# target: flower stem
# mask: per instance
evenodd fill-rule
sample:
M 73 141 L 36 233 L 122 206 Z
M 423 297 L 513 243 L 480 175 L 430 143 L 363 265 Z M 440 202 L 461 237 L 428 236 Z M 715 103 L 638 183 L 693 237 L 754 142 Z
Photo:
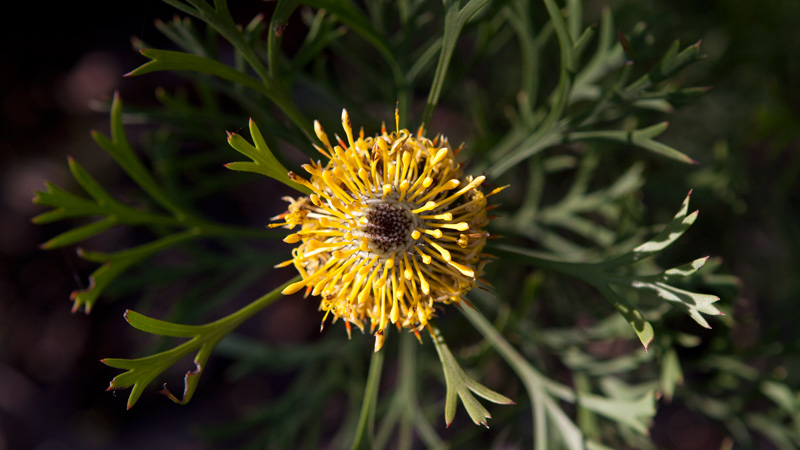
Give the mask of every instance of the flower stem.
M 380 377 L 382 369 L 384 352 L 378 352 L 372 353 L 371 361 L 360 414 L 353 443 L 350 449 L 355 450 L 360 449 L 363 438 L 368 426 L 375 422 L 369 418 L 374 418 L 374 412 L 377 401 L 377 394 L 380 381 Z

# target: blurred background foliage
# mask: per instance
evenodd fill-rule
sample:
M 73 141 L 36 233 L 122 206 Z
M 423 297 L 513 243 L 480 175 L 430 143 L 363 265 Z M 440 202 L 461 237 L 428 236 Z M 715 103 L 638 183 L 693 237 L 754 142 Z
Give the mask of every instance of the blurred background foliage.
M 121 320 L 125 308 L 179 323 L 202 324 L 235 310 L 292 276 L 270 268 L 284 256 L 287 246 L 263 240 L 213 240 L 164 254 L 156 263 L 141 266 L 111 283 L 90 315 L 70 314 L 69 293 L 86 288 L 88 276 L 98 267 L 76 256 L 72 247 L 44 253 L 35 247 L 69 228 L 68 222 L 34 226 L 28 221 L 45 210 L 29 203 L 45 178 L 71 192 L 80 192 L 63 160 L 71 154 L 116 197 L 141 208 L 149 201 L 90 138 L 89 129 L 108 130 L 108 102 L 115 89 L 125 101 L 126 130 L 165 190 L 213 221 L 258 229 L 283 208 L 277 197 L 291 191 L 264 177 L 221 170 L 222 164 L 241 159 L 225 142 L 225 130 L 244 134 L 251 115 L 287 167 L 296 166 L 309 148 L 307 138 L 242 93 L 203 77 L 162 73 L 124 79 L 120 76 L 148 61 L 131 48 L 176 49 L 166 36 L 183 32 L 170 7 L 154 1 L 85 5 L 77 16 L 68 5 L 50 5 L 33 30 L 24 20 L 4 27 L 0 56 L 2 187 L 0 301 L 0 448 L 203 448 L 233 444 L 249 448 L 338 447 L 349 445 L 363 394 L 371 339 L 346 340 L 341 326 L 330 326 L 320 335 L 314 302 L 283 298 L 220 344 L 190 405 L 181 408 L 148 390 L 134 409 L 125 412 L 127 393 L 102 391 L 116 371 L 97 362 L 106 356 L 137 357 L 168 349 L 173 343 L 146 339 Z M 630 227 L 667 223 L 690 188 L 699 217 L 693 227 L 657 261 L 668 268 L 705 255 L 717 256 L 691 287 L 701 290 L 714 286 L 726 319 L 711 318 L 712 330 L 701 329 L 683 314 L 669 314 L 657 323 L 655 348 L 645 356 L 629 329 L 599 319 L 613 310 L 590 288 L 562 275 L 496 262 L 488 267 L 491 280 L 514 280 L 498 286 L 498 299 L 521 297 L 507 304 L 473 294 L 487 317 L 547 376 L 578 388 L 620 393 L 612 378 L 631 383 L 661 378 L 680 360 L 683 383 L 662 390 L 648 434 L 659 448 L 797 448 L 800 417 L 800 370 L 797 299 L 800 295 L 800 181 L 800 58 L 800 3 L 791 0 L 661 1 L 619 1 L 585 1 L 583 25 L 599 22 L 604 7 L 611 7 L 616 27 L 627 34 L 645 22 L 648 30 L 634 45 L 636 64 L 651 67 L 677 37 L 684 46 L 699 40 L 706 59 L 679 73 L 680 86 L 712 86 L 706 94 L 679 104 L 675 113 L 644 112 L 645 125 L 669 119 L 669 130 L 658 139 L 700 162 L 695 167 L 606 145 L 591 188 L 607 186 L 634 161 L 643 160 L 641 194 L 622 203 Z M 431 433 L 458 448 L 476 444 L 506 448 L 530 448 L 530 405 L 518 380 L 461 315 L 452 310 L 439 323 L 458 359 L 483 383 L 518 401 L 517 407 L 492 406 L 491 431 L 474 427 L 462 410 L 447 430 L 441 417 L 444 389 L 432 344 L 411 350 L 410 339 L 397 339 L 384 368 L 379 416 L 392 410 L 424 412 L 431 424 L 412 443 L 417 446 L 438 442 Z M 396 95 L 380 77 L 352 76 L 370 72 L 358 64 L 373 64 L 377 73 L 391 77 L 379 54 L 356 35 L 306 10 L 294 13 L 285 29 L 282 48 L 297 65 L 293 99 L 308 116 L 333 125 L 343 105 L 368 132 L 390 117 Z M 477 155 L 486 154 L 510 128 L 508 106 L 517 104 L 520 64 L 513 34 L 500 22 L 464 31 L 429 129 L 466 143 Z M 580 426 L 614 447 L 646 445 L 636 433 L 609 429 L 590 412 L 565 406 Z M 149 242 L 153 235 L 138 228 L 115 228 L 90 240 L 89 249 L 110 252 Z M 423 45 L 443 22 L 441 4 L 431 3 L 415 18 L 430 35 L 397 37 L 393 43 Z M 543 53 L 539 95 L 543 99 L 558 82 L 559 49 L 552 40 Z M 407 98 L 411 129 L 422 118 L 433 71 L 427 70 Z M 303 38 L 314 25 L 331 33 L 330 52 L 303 60 Z M 232 15 L 243 24 L 260 12 L 270 18 L 274 3 L 231 2 Z M 570 188 L 572 177 L 549 177 L 544 200 L 555 201 Z M 556 149 L 553 171 L 575 174 L 568 150 Z M 174 390 L 193 363 L 187 359 L 164 378 Z M 530 3 L 535 28 L 546 22 L 544 6 Z M 408 68 L 425 55 L 398 53 L 398 63 Z M 475 48 L 491 53 L 494 64 L 480 64 Z M 220 59 L 236 64 L 229 47 L 220 46 Z M 480 47 L 493 33 L 509 35 L 495 39 L 496 47 Z M 387 442 L 393 431 L 377 429 L 377 439 Z M 419 405 L 407 400 L 416 389 Z M 738 285 L 719 274 L 735 274 Z M 490 2 L 489 8 L 501 8 L 506 2 Z M 514 203 L 500 209 L 508 217 Z M 625 235 L 625 220 L 615 230 Z

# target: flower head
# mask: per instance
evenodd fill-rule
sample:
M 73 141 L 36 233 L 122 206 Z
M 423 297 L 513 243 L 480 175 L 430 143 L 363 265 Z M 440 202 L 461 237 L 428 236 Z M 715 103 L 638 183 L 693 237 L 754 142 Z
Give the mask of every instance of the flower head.
M 415 136 L 405 128 L 388 134 L 384 125 L 380 135 L 365 138 L 363 130 L 355 138 L 347 110 L 343 110 L 342 119 L 347 143 L 337 137 L 338 145 L 333 145 L 319 123 L 315 122 L 315 131 L 325 148 L 316 147 L 329 161 L 324 165 L 318 161 L 303 165 L 309 179 L 290 172 L 290 179 L 313 192 L 307 197 L 289 198 L 288 211 L 274 218 L 281 222 L 270 225 L 300 229 L 283 240 L 288 243 L 300 243 L 292 252 L 293 258 L 278 266 L 294 265 L 303 279 L 287 287 L 282 293 L 292 294 L 305 288 L 306 294 L 321 296 L 320 309 L 334 318 L 345 320 L 349 332 L 351 323 L 363 331 L 367 318 L 376 337 L 375 352 L 383 345 L 387 322 L 416 331 L 426 326 L 440 305 L 460 302 L 463 295 L 473 287 L 487 260 L 482 252 L 489 234 L 483 230 L 488 221 L 486 197 L 503 189 L 499 188 L 485 196 L 480 189 L 485 177 L 465 176 L 455 158 L 461 148 L 452 149 L 446 138 L 439 136 L 431 140 L 422 135 L 422 128 Z

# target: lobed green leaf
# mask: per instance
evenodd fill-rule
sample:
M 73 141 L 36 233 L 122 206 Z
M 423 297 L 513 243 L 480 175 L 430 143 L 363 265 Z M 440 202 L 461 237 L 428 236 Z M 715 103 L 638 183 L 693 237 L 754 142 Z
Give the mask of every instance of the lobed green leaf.
M 124 314 L 125 320 L 133 327 L 137 329 L 148 333 L 162 336 L 179 337 L 193 337 L 201 334 L 204 330 L 203 326 L 177 324 L 148 317 L 131 310 L 126 310 Z
M 100 361 L 109 366 L 126 371 L 113 378 L 107 390 L 133 387 L 128 400 L 128 410 L 134 405 L 146 387 L 159 375 L 183 358 L 196 351 L 194 360 L 196 367 L 185 374 L 183 398 L 179 399 L 164 386 L 161 393 L 177 403 L 184 404 L 190 401 L 195 392 L 201 375 L 213 350 L 220 341 L 224 337 L 245 320 L 282 296 L 281 291 L 290 284 L 297 281 L 299 277 L 295 278 L 259 298 L 243 308 L 219 320 L 200 326 L 181 325 L 155 319 L 130 311 L 125 311 L 125 318 L 133 327 L 150 333 L 175 337 L 190 337 L 191 339 L 169 350 L 143 358 L 133 359 L 106 358 Z
M 31 221 L 36 224 L 43 224 L 74 217 L 93 216 L 103 216 L 107 212 L 105 208 L 101 207 L 96 203 L 73 194 L 47 181 L 46 186 L 47 190 L 43 192 L 37 192 L 32 202 L 40 205 L 53 206 L 55 209 L 36 216 Z
M 646 351 L 654 338 L 654 331 L 652 325 L 648 322 L 643 314 L 623 297 L 619 295 L 612 289 L 610 285 L 606 284 L 597 286 L 602 295 L 610 302 L 625 319 L 633 329 Z
M 662 365 L 661 374 L 659 382 L 664 397 L 668 402 L 672 400 L 677 385 L 682 384 L 683 382 L 683 372 L 681 366 L 680 361 L 674 348 L 669 348 L 662 359 Z
M 514 402 L 506 397 L 483 386 L 468 375 L 461 367 L 446 344 L 439 330 L 433 326 L 431 336 L 440 359 L 445 376 L 446 388 L 445 420 L 447 427 L 451 424 L 455 416 L 457 405 L 457 398 L 459 398 L 475 424 L 482 425 L 488 428 L 487 419 L 491 418 L 491 413 L 471 394 L 474 393 L 485 399 L 498 404 L 513 404 Z
M 83 308 L 86 313 L 90 313 L 93 307 L 105 289 L 119 276 L 130 268 L 157 253 L 182 242 L 199 236 L 196 230 L 189 230 L 184 232 L 173 234 L 157 240 L 132 248 L 112 253 L 89 252 L 79 249 L 78 254 L 83 258 L 93 262 L 102 263 L 102 266 L 97 269 L 89 276 L 89 288 L 73 291 L 70 296 L 73 302 L 73 312 Z
M 114 96 L 111 108 L 111 139 L 97 131 L 93 131 L 92 136 L 97 143 L 113 157 L 122 168 L 142 189 L 179 219 L 185 217 L 186 213 L 171 199 L 164 192 L 133 150 L 127 137 L 122 121 L 122 103 L 118 91 Z
M 55 237 L 40 245 L 40 248 L 49 250 L 69 245 L 87 239 L 104 231 L 112 227 L 118 223 L 118 218 L 114 216 L 110 216 L 89 224 L 78 227 L 63 233 Z
M 616 130 L 575 132 L 568 133 L 566 137 L 568 141 L 601 141 L 622 143 L 635 146 L 649 151 L 653 153 L 686 163 L 696 164 L 696 161 L 679 151 L 662 143 L 656 141 L 651 139 L 661 134 L 668 128 L 669 122 L 663 122 L 646 128 L 632 131 Z
M 688 212 L 689 201 L 691 194 L 691 190 L 685 198 L 680 209 L 673 218 L 660 233 L 650 240 L 638 246 L 631 251 L 606 263 L 602 263 L 602 266 L 608 268 L 631 264 L 650 257 L 663 250 L 674 243 L 695 221 L 698 215 L 698 210 L 690 214 Z
M 188 71 L 209 74 L 247 87 L 265 94 L 269 93 L 268 86 L 247 74 L 220 62 L 206 57 L 183 52 L 152 49 L 143 49 L 140 54 L 152 60 L 125 75 L 127 76 L 136 76 L 159 71 Z
M 591 394 L 579 393 L 579 398 L 578 403 L 583 407 L 626 426 L 643 435 L 647 435 L 651 423 L 656 411 L 655 404 L 655 397 L 654 392 L 648 392 L 636 400 L 614 399 L 599 396 Z
M 696 293 L 677 288 L 660 282 L 643 282 L 634 280 L 629 285 L 636 289 L 653 292 L 659 297 L 667 301 L 682 305 L 689 313 L 689 314 L 697 323 L 706 328 L 711 328 L 701 314 L 716 315 L 724 314 L 711 304 L 719 300 L 719 297 L 712 295 Z
M 235 133 L 229 133 L 228 142 L 231 147 L 251 159 L 253 162 L 237 162 L 226 164 L 226 167 L 232 170 L 253 172 L 268 176 L 292 188 L 305 193 L 310 193 L 309 189 L 292 181 L 288 175 L 288 171 L 276 158 L 267 145 L 260 131 L 252 118 L 249 123 L 249 127 L 255 146 L 246 141 L 243 137 Z
M 634 94 L 669 78 L 687 66 L 704 58 L 699 49 L 700 41 L 687 47 L 682 51 L 680 51 L 680 43 L 677 39 L 672 44 L 656 66 L 647 73 L 624 89 L 624 94 Z

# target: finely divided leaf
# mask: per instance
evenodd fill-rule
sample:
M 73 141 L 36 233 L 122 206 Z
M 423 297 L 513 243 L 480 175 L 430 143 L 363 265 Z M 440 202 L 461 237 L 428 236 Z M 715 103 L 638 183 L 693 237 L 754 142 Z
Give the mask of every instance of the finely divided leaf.
M 198 236 L 194 230 L 173 234 L 160 239 L 132 248 L 112 253 L 90 252 L 79 249 L 78 253 L 83 259 L 104 264 L 89 276 L 89 288 L 73 291 L 70 296 L 73 301 L 73 312 L 77 311 L 82 308 L 89 313 L 101 294 L 111 282 L 134 265 L 157 253 L 186 240 L 192 239 Z M 55 239 L 62 238 L 63 234 Z
M 711 304 L 719 300 L 719 297 L 712 295 L 696 293 L 684 290 L 659 282 L 650 282 L 632 281 L 630 286 L 636 289 L 651 291 L 664 300 L 676 303 L 687 309 L 690 315 L 697 323 L 706 328 L 711 328 L 701 314 L 716 315 L 723 315 L 716 307 Z
M 605 141 L 629 144 L 678 161 L 686 163 L 696 163 L 694 160 L 681 152 L 660 142 L 653 140 L 653 138 L 663 133 L 668 128 L 669 122 L 662 122 L 652 126 L 632 131 L 618 130 L 574 132 L 567 135 L 568 141 Z
M 632 305 L 623 297 L 619 295 L 607 284 L 598 286 L 601 293 L 617 310 L 621 314 L 634 330 L 645 349 L 647 351 L 650 344 L 654 338 L 654 331 L 652 326 L 646 319 L 642 313 Z
M 691 190 L 685 198 L 680 209 L 669 224 L 656 236 L 647 242 L 638 246 L 628 253 L 620 257 L 606 263 L 602 263 L 602 266 L 610 268 L 634 263 L 654 255 L 663 250 L 677 240 L 695 221 L 698 214 L 698 210 L 688 215 L 688 208 Z
M 255 146 L 246 141 L 241 135 L 234 133 L 229 133 L 228 141 L 231 147 L 238 151 L 252 160 L 252 162 L 237 162 L 226 164 L 226 167 L 233 170 L 253 172 L 262 174 L 281 182 L 292 188 L 305 193 L 311 193 L 306 187 L 298 184 L 290 180 L 288 176 L 288 171 L 276 158 L 267 145 L 260 131 L 252 118 L 249 123 L 250 132 L 254 142 Z
M 450 351 L 438 329 L 433 328 L 432 339 L 443 367 L 447 389 L 445 411 L 445 418 L 447 426 L 451 424 L 455 416 L 458 396 L 474 423 L 488 427 L 487 419 L 491 418 L 490 412 L 471 394 L 474 393 L 485 399 L 498 404 L 513 404 L 514 402 L 506 397 L 485 387 L 466 374 Z
M 654 392 L 649 392 L 636 400 L 614 399 L 590 394 L 580 393 L 578 403 L 583 407 L 592 411 L 629 427 L 640 434 L 647 435 L 649 426 L 655 414 L 655 397 Z
M 265 85 L 260 81 L 236 69 L 212 59 L 197 55 L 182 52 L 152 49 L 141 50 L 142 55 L 152 60 L 128 73 L 126 76 L 135 76 L 158 71 L 190 71 L 209 74 L 237 83 L 263 93 L 268 93 Z

